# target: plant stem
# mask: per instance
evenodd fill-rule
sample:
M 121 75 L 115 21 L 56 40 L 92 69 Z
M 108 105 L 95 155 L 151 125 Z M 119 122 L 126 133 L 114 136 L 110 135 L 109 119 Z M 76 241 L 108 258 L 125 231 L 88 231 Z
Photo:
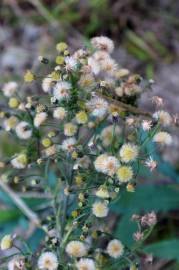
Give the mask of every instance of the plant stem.
M 7 193 L 8 195 L 12 200 L 15 204 L 24 214 L 32 223 L 38 227 L 40 224 L 40 220 L 37 215 L 37 214 L 32 211 L 25 203 L 10 187 L 0 178 L 0 187 L 3 191 Z

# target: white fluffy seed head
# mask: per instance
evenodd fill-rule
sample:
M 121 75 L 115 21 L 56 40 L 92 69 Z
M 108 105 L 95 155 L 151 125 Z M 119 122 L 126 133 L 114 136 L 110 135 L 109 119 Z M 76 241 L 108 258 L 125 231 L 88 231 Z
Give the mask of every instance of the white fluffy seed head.
M 32 136 L 32 131 L 28 123 L 24 121 L 21 121 L 23 122 L 18 123 L 15 129 L 17 136 L 21 139 L 27 140 L 28 139 Z
M 169 126 L 171 124 L 172 120 L 172 118 L 168 112 L 162 110 L 155 112 L 153 115 L 153 117 L 157 120 L 164 126 Z
M 98 201 L 96 202 L 92 205 L 92 212 L 95 216 L 99 218 L 103 218 L 107 216 L 108 214 L 108 212 L 109 210 L 106 202 Z
M 101 133 L 101 139 L 102 143 L 104 146 L 108 146 L 112 143 L 113 135 L 113 125 L 111 125 L 109 126 L 104 128 Z M 114 136 L 119 136 L 121 132 L 121 130 L 117 125 L 114 131 Z
M 38 260 L 38 268 L 41 270 L 56 270 L 58 267 L 58 260 L 56 255 L 52 252 L 46 252 L 42 253 Z
M 81 258 L 77 263 L 76 265 L 78 270 L 94 270 L 96 269 L 94 260 L 86 258 Z
M 113 156 L 108 156 L 104 165 L 104 171 L 107 175 L 112 176 L 114 175 L 119 167 L 119 162 L 117 158 Z
M 71 241 L 67 244 L 66 249 L 66 251 L 69 256 L 76 257 L 82 257 L 86 255 L 87 253 L 87 248 L 86 246 L 83 242 L 79 241 Z
M 95 57 L 89 57 L 88 60 L 88 65 L 90 68 L 92 73 L 96 75 L 98 75 L 100 71 L 100 66 L 98 62 L 93 58 Z
M 98 156 L 95 161 L 94 163 L 95 169 L 99 172 L 104 172 L 104 166 L 108 157 L 108 155 L 107 154 L 103 154 L 99 156 Z
M 98 117 L 99 117 L 99 118 L 104 116 L 107 112 L 108 108 L 108 104 L 104 99 L 96 97 L 92 98 L 87 104 L 87 106 L 90 110 L 93 116 Z
M 53 86 L 53 81 L 54 81 L 50 76 L 49 74 L 49 76 L 43 79 L 42 84 L 42 88 L 45 93 L 46 93 L 50 92 Z
M 18 256 L 16 256 L 8 262 L 8 270 L 26 270 L 25 265 L 24 257 Z
M 72 152 L 74 150 L 75 146 L 76 142 L 77 143 L 75 138 L 72 137 L 72 138 L 65 139 L 62 143 L 61 147 L 62 149 L 63 150 L 68 152 Z
M 64 126 L 64 132 L 65 136 L 71 136 L 75 135 L 75 134 L 77 131 L 77 126 L 74 124 L 70 122 L 68 124 L 67 122 Z
M 14 116 L 13 116 L 9 117 L 9 118 L 4 120 L 3 123 L 3 128 L 7 131 L 11 131 L 9 130 L 14 129 L 18 122 L 18 118 Z
M 158 143 L 163 144 L 170 145 L 172 143 L 172 139 L 171 135 L 167 132 L 162 131 L 157 133 L 156 133 L 154 137 L 153 136 L 153 141 Z
M 2 89 L 3 94 L 8 97 L 10 97 L 15 94 L 16 90 L 17 92 L 18 84 L 16 82 L 12 81 L 13 82 L 9 82 L 4 85 Z
M 65 118 L 67 113 L 66 110 L 62 107 L 58 107 L 54 110 L 53 115 L 53 117 L 60 120 L 64 120 L 64 118 Z
M 112 52 L 114 48 L 114 44 L 112 40 L 107 37 L 103 36 L 98 36 L 100 37 L 95 37 L 91 39 L 91 42 L 93 46 L 97 49 L 108 52 L 109 53 L 111 53 Z
M 107 58 L 100 62 L 101 69 L 110 75 L 114 75 L 116 73 L 118 66 L 115 60 L 110 57 Z
M 65 57 L 66 70 L 69 71 L 76 70 L 77 68 L 77 62 L 75 58 L 71 56 L 66 56 L 68 57 Z
M 110 254 L 108 255 L 116 259 L 122 256 L 124 252 L 124 247 L 122 243 L 120 243 L 122 242 L 116 239 L 112 240 L 108 243 L 107 249 L 107 253 Z
M 47 118 L 47 116 L 48 116 L 46 112 L 39 112 L 41 113 L 37 113 L 34 119 L 34 126 L 38 128 L 40 125 L 44 123 Z
M 138 154 L 139 151 L 137 146 L 133 144 L 129 143 L 125 144 L 121 147 L 121 148 L 119 153 L 122 161 L 126 163 L 131 162 L 129 161 L 133 161 L 137 158 Z
M 60 101 L 60 100 L 67 99 L 68 99 L 70 95 L 71 83 L 64 81 L 59 81 L 59 83 L 58 81 L 56 85 L 55 85 L 53 93 L 56 99 Z

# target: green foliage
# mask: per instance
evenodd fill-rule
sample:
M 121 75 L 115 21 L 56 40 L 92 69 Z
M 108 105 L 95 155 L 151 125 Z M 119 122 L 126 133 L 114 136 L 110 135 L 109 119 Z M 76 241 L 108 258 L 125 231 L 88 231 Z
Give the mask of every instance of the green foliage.
M 116 203 L 111 205 L 111 209 L 116 213 L 122 215 L 122 217 L 119 222 L 116 228 L 115 234 L 122 239 L 125 244 L 130 245 L 134 242 L 132 238 L 132 234 L 136 231 L 136 224 L 131 221 L 131 215 L 134 213 L 148 212 L 153 210 L 157 212 L 161 212 L 165 213 L 171 210 L 178 209 L 179 201 L 179 191 L 177 186 L 171 185 L 145 185 L 137 187 L 137 188 L 135 193 L 131 193 L 123 192 L 120 198 Z
M 179 247 L 179 239 L 170 239 L 168 240 L 162 241 L 151 244 L 146 246 L 144 249 L 145 252 L 161 258 L 171 260 L 175 260 L 179 261 L 179 251 L 178 253 Z

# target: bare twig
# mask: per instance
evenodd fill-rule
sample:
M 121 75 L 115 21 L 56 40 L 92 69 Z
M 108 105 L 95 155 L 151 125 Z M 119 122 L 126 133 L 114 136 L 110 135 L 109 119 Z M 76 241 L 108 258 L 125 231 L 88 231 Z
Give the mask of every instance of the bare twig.
M 24 214 L 31 222 L 37 226 L 41 225 L 40 224 L 40 221 L 36 213 L 33 212 L 25 203 L 8 185 L 0 178 L 0 187 L 3 191 L 7 193 L 8 195 L 16 205 Z

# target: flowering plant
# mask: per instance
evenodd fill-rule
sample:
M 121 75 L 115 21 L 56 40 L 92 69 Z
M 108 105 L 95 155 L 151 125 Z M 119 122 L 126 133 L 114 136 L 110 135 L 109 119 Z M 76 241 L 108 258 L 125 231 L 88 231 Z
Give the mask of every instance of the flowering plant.
M 142 216 L 133 214 L 132 220 L 138 224 L 138 230 L 133 236 L 137 244 L 131 247 L 124 246 L 119 237 L 113 236 L 112 214 L 110 208 L 113 203 L 120 204 L 120 194 L 127 192 L 134 192 L 139 179 L 140 167 L 145 166 L 152 171 L 157 166 L 157 162 L 145 151 L 145 147 L 149 142 L 153 141 L 162 146 L 171 144 L 172 138 L 166 130 L 173 120 L 169 113 L 159 108 L 153 115 L 138 108 L 137 101 L 141 94 L 151 88 L 152 81 L 145 81 L 137 74 L 130 74 L 129 70 L 121 68 L 111 56 L 114 48 L 113 41 L 106 37 L 94 37 L 87 48 L 70 53 L 67 43 L 60 42 L 56 47 L 58 54 L 55 60 L 39 57 L 40 64 L 46 66 L 45 77 L 40 76 L 40 72 L 27 71 L 24 77 L 25 83 L 20 91 L 17 82 L 8 82 L 2 87 L 3 100 L 8 104 L 1 113 L 1 128 L 19 144 L 19 151 L 9 158 L 1 160 L 1 168 L 2 172 L 0 186 L 4 190 L 11 196 L 15 203 L 30 220 L 33 225 L 41 229 L 45 235 L 39 247 L 34 251 L 21 239 L 16 235 L 5 235 L 1 241 L 1 249 L 6 250 L 14 247 L 18 252 L 12 253 L 13 258 L 3 261 L 2 268 L 7 260 L 8 270 L 33 269 L 50 270 L 63 269 L 95 270 L 100 269 L 137 269 L 137 265 L 140 261 L 139 250 L 156 223 L 156 216 L 154 212 L 146 213 Z M 23 192 L 30 191 L 45 198 L 46 206 L 35 214 L 10 187 Z M 155 96 L 154 101 L 157 108 L 163 105 L 161 98 Z

